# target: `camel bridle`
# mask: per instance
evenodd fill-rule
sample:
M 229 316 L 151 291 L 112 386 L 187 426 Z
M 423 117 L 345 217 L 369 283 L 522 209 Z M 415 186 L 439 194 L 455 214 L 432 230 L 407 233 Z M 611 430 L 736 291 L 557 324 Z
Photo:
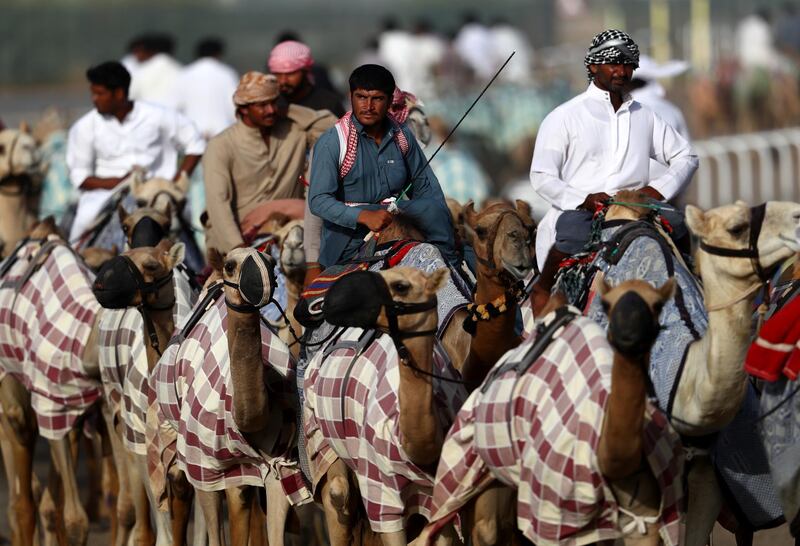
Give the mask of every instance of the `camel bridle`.
M 765 217 L 766 209 L 766 203 L 750 208 L 750 230 L 748 247 L 744 248 L 734 249 L 716 246 L 708 244 L 701 240 L 699 247 L 709 254 L 722 257 L 741 258 L 749 259 L 753 265 L 754 270 L 763 283 L 768 283 L 769 277 L 760 263 L 759 254 L 757 245 Z

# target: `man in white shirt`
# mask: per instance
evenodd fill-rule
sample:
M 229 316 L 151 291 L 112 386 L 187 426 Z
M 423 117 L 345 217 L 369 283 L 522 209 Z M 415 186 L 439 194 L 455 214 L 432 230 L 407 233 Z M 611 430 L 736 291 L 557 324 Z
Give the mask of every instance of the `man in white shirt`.
M 130 97 L 134 100 L 142 100 L 168 106 L 171 104 L 174 89 L 183 69 L 182 65 L 171 56 L 174 50 L 174 41 L 169 35 L 154 34 L 144 37 L 145 54 L 143 54 L 130 86 Z
M 69 131 L 66 158 L 72 183 L 81 193 L 75 219 L 70 232 L 70 240 L 74 241 L 88 228 L 114 189 L 135 166 L 145 169 L 147 176 L 177 179 L 181 170 L 191 175 L 204 150 L 204 141 L 190 120 L 173 110 L 140 101 L 131 101 L 128 96 L 130 75 L 119 62 L 110 61 L 91 68 L 87 72 L 94 109 L 79 119 Z M 185 156 L 178 169 L 178 151 Z
M 556 239 L 556 222 L 563 211 L 582 209 L 590 214 L 617 192 L 626 189 L 638 189 L 659 201 L 671 199 L 689 182 L 698 165 L 698 160 L 688 142 L 658 116 L 632 99 L 625 91 L 638 64 L 639 49 L 627 33 L 616 30 L 607 30 L 594 37 L 584 60 L 590 82 L 585 92 L 558 107 L 543 120 L 538 132 L 530 173 L 531 182 L 537 194 L 551 205 L 538 228 L 536 243 L 537 261 L 542 272 L 539 288 L 548 292 L 562 255 L 554 248 L 552 255 L 548 256 Z M 651 177 L 650 158 L 669 167 L 662 175 L 656 178 Z
M 224 51 L 224 43 L 216 38 L 205 38 L 198 43 L 196 50 L 196 60 L 185 67 L 176 84 L 172 106 L 187 116 L 195 125 L 205 139 L 209 140 L 237 121 L 231 99 L 236 90 L 239 80 L 237 72 L 220 60 Z

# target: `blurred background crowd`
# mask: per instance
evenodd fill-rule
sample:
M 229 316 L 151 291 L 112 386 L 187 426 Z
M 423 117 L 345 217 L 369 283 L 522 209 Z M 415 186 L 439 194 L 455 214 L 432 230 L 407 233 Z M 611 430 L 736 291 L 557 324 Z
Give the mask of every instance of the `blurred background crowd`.
M 648 57 L 648 92 L 675 105 L 686 119 L 685 129 L 693 140 L 800 125 L 800 3 L 760 0 L 496 0 L 489 2 L 438 0 L 396 0 L 390 3 L 361 0 L 266 2 L 251 0 L 162 0 L 157 3 L 132 0 L 4 0 L 2 25 L 5 42 L 0 56 L 0 118 L 9 128 L 25 121 L 33 127 L 51 166 L 40 212 L 60 215 L 73 196 L 63 163 L 66 127 L 91 107 L 84 72 L 88 66 L 110 59 L 122 59 L 133 75 L 131 96 L 181 108 L 208 139 L 234 121 L 231 95 L 240 73 L 266 69 L 267 55 L 275 44 L 291 37 L 309 45 L 316 63 L 313 70 L 316 85 L 338 93 L 347 109 L 346 78 L 353 67 L 369 62 L 384 64 L 393 72 L 399 87 L 421 99 L 434 136 L 426 150 L 430 155 L 513 50 L 517 54 L 432 164 L 447 195 L 462 201 L 494 195 L 515 196 L 528 190 L 528 171 L 538 125 L 550 110 L 587 86 L 583 56 L 590 37 L 605 27 L 628 30 Z M 209 76 L 222 83 L 219 98 L 207 108 L 192 99 L 192 92 Z

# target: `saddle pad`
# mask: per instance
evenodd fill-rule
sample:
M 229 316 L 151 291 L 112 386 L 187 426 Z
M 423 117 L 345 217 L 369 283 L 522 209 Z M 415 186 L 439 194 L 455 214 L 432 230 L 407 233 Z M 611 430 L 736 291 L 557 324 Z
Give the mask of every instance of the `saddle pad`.
M 155 397 L 149 381 L 149 367 L 146 355 L 144 325 L 141 313 L 135 308 L 104 310 L 99 325 L 99 361 L 105 396 L 112 412 L 123 424 L 123 440 L 127 449 L 139 455 L 147 455 L 146 434 L 147 430 L 146 417 L 150 399 Z M 173 316 L 176 325 L 180 323 L 189 313 L 197 297 L 185 271 L 175 269 L 173 278 L 176 300 Z
M 518 377 L 514 370 L 507 371 L 472 393 L 460 411 L 445 441 L 435 480 L 433 515 L 436 530 L 445 526 L 468 501 L 495 479 L 517 490 L 517 528 L 535 544 L 586 544 L 618 538 L 616 523 L 620 515 L 614 495 L 598 469 L 596 457 L 605 409 L 610 390 L 613 354 L 602 329 L 585 317 L 578 317 L 560 330 L 541 356 Z M 666 545 L 678 545 L 683 452 L 679 438 L 656 407 L 647 404 L 644 447 L 648 463 L 661 488 L 662 503 L 660 535 Z M 496 365 L 494 371 L 508 362 L 522 361 L 535 342 L 536 334 L 525 340 L 521 346 L 505 355 Z M 552 320 L 554 313 L 543 320 Z
M 84 367 L 83 358 L 93 325 L 101 309 L 90 288 L 94 275 L 66 245 L 54 246 L 43 263 L 17 291 L 16 284 L 25 274 L 39 247 L 39 242 L 31 242 L 19 249 L 20 257 L 3 278 L 0 287 L 0 366 L 4 373 L 10 373 L 31 392 L 31 403 L 37 418 L 40 434 L 46 438 L 56 440 L 63 438 L 101 395 L 101 383 L 90 377 Z
M 159 412 L 177 432 L 177 463 L 194 487 L 204 491 L 214 491 L 247 485 L 263 487 L 267 479 L 278 477 L 291 504 L 298 504 L 311 500 L 311 493 L 305 485 L 295 456 L 289 453 L 276 457 L 268 457 L 250 445 L 236 426 L 233 415 L 233 391 L 227 335 L 228 317 L 224 298 L 219 298 L 206 312 L 183 341 L 168 346 L 151 375 L 157 398 Z M 294 397 L 294 364 L 287 345 L 261 321 L 262 360 L 281 377 L 281 381 L 269 384 L 271 398 Z
M 304 413 L 306 446 L 315 490 L 332 463 L 340 457 L 354 473 L 371 528 L 378 533 L 401 531 L 412 514 L 429 517 L 434 476 L 409 461 L 402 447 L 399 414 L 400 361 L 394 343 L 388 335 L 378 335 L 354 361 L 357 350 L 351 346 L 365 333 L 362 329 L 349 328 L 325 350 L 317 353 L 306 368 Z M 434 379 L 434 402 L 442 431 L 448 428 L 466 395 L 463 385 Z M 435 343 L 433 372 L 454 379 L 460 379 L 460 375 L 452 366 L 440 346 Z M 351 347 L 334 348 L 340 344 Z

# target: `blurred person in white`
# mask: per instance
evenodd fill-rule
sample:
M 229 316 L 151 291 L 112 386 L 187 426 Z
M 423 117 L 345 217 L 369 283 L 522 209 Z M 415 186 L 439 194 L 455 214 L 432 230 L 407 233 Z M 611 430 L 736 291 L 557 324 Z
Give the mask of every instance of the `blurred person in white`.
M 415 55 L 415 38 L 411 33 L 401 28 L 395 18 L 389 17 L 383 21 L 383 29 L 378 38 L 378 55 L 382 62 L 377 64 L 384 64 L 394 76 L 396 84 L 399 88 L 415 92 L 413 85 L 415 81 L 416 60 Z
M 128 44 L 127 52 L 120 61 L 123 66 L 128 70 L 132 77 L 138 69 L 142 61 L 151 56 L 151 54 L 146 46 L 146 41 L 147 37 L 143 35 L 133 37 Z
M 429 100 L 435 98 L 435 71 L 443 59 L 446 49 L 445 41 L 434 32 L 430 23 L 427 19 L 420 19 L 415 23 L 413 31 L 413 58 L 415 62 L 411 64 L 409 74 L 411 78 L 406 87 L 400 89 L 406 89 L 425 100 Z
M 71 183 L 81 191 L 75 218 L 70 233 L 70 241 L 75 240 L 89 227 L 116 186 L 137 166 L 144 169 L 148 177 L 160 177 L 176 180 L 182 170 L 190 175 L 199 161 L 205 146 L 204 141 L 190 120 L 172 109 L 129 98 L 130 75 L 120 62 L 109 61 L 88 69 L 86 74 L 90 84 L 91 97 L 95 108 L 76 121 L 69 131 L 67 146 L 67 162 Z M 178 152 L 185 156 L 178 167 Z
M 496 18 L 490 29 L 492 40 L 493 61 L 498 69 L 502 65 L 513 51 L 517 52 L 501 74 L 500 79 L 506 82 L 517 84 L 527 84 L 533 80 L 532 69 L 534 58 L 534 51 L 527 38 L 521 31 L 504 18 Z
M 462 26 L 454 40 L 454 48 L 461 58 L 472 70 L 475 77 L 480 80 L 487 80 L 493 76 L 499 66 L 495 66 L 494 57 L 493 37 L 488 27 L 479 21 L 475 14 L 467 13 L 464 17 Z
M 208 37 L 199 41 L 196 47 L 196 60 L 185 67 L 179 77 L 173 91 L 172 106 L 187 116 L 195 125 L 203 137 L 207 140 L 217 135 L 236 121 L 234 108 L 230 100 L 238 86 L 239 76 L 235 70 L 221 61 L 225 46 L 220 38 Z
M 698 159 L 688 142 L 658 116 L 634 100 L 627 91 L 635 68 L 639 66 L 639 48 L 627 33 L 609 28 L 593 38 L 584 58 L 589 84 L 586 91 L 555 109 L 542 121 L 536 140 L 530 172 L 531 183 L 539 196 L 550 204 L 550 209 L 538 227 L 536 241 L 536 258 L 542 273 L 534 291 L 534 308 L 546 301 L 561 260 L 573 253 L 572 247 L 582 248 L 588 240 L 592 215 L 620 190 L 638 190 L 659 202 L 671 199 L 690 181 L 698 165 Z M 669 167 L 659 178 L 653 178 L 650 169 L 651 158 Z
M 144 50 L 140 57 L 140 63 L 132 78 L 130 89 L 130 97 L 134 100 L 143 100 L 169 106 L 172 102 L 175 85 L 183 70 L 182 65 L 173 58 L 174 42 L 171 36 L 164 34 L 150 34 L 143 38 Z

